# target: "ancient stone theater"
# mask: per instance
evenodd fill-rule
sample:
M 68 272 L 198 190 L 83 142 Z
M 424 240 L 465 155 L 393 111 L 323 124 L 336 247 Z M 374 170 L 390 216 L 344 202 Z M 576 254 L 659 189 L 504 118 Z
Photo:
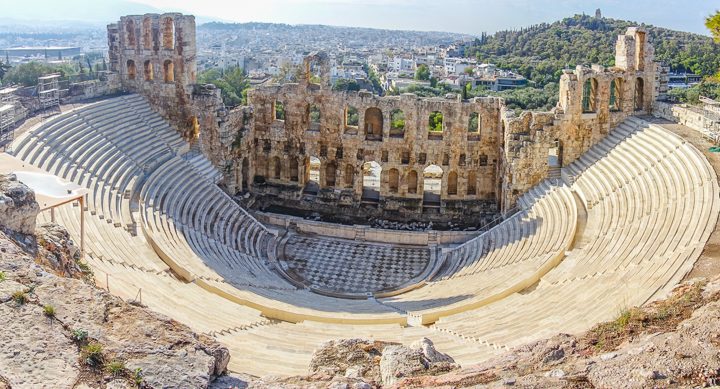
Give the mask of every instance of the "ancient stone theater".
M 248 93 L 248 105 L 227 110 L 216 87 L 197 84 L 195 17 L 171 13 L 125 16 L 108 27 L 111 93 L 42 122 L 14 140 L 13 155 L 24 162 L 87 188 L 86 198 L 41 214 L 40 219 L 54 219 L 84 243 L 84 257 L 99 284 L 117 296 L 135 300 L 140 290 L 143 304 L 227 345 L 231 352 L 230 370 L 253 375 L 305 373 L 313 351 L 324 341 L 352 336 L 409 344 L 425 336 L 462 366 L 480 362 L 514 347 L 559 333 L 577 333 L 616 316 L 624 308 L 642 305 L 665 295 L 692 270 L 715 226 L 720 208 L 717 176 L 704 154 L 656 117 L 663 82 L 648 35 L 642 27 L 631 27 L 617 39 L 614 67 L 582 66 L 562 72 L 558 104 L 551 112 L 515 112 L 498 97 L 464 99 L 458 95 L 423 99 L 413 94 L 379 96 L 367 91 L 333 91 L 329 84 L 329 58 L 322 52 L 306 56 L 298 82 L 255 87 Z

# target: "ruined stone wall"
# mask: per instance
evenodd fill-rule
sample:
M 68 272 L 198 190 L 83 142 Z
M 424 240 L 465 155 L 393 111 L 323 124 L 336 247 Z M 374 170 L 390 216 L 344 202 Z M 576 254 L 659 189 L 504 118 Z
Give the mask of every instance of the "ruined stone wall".
M 657 66 L 654 62 L 654 51 L 643 28 L 628 28 L 627 33 L 617 38 L 615 66 L 608 68 L 595 64 L 590 68 L 579 66 L 573 71 L 565 71 L 560 80 L 560 93 L 558 105 L 551 113 L 525 112 L 518 116 L 506 112 L 503 119 L 505 130 L 503 187 L 502 194 L 503 208 L 507 209 L 513 206 L 518 197 L 547 177 L 549 169 L 548 159 L 551 149 L 558 147 L 560 166 L 567 166 L 607 135 L 609 131 L 631 115 L 651 114 L 657 95 Z
M 443 213 L 461 215 L 511 209 L 520 195 L 549 176 L 549 153 L 557 153 L 558 167 L 570 164 L 629 115 L 650 113 L 658 91 L 657 65 L 653 61 L 654 51 L 643 28 L 631 28 L 617 40 L 615 66 L 608 68 L 596 65 L 568 70 L 560 78 L 560 100 L 552 112 L 527 112 L 517 115 L 507 110 L 501 98 L 477 98 L 466 102 L 451 94 L 446 98 L 419 98 L 413 95 L 379 97 L 367 92 L 332 92 L 328 83 L 328 59 L 323 53 L 313 53 L 304 60 L 304 78 L 295 84 L 262 86 L 249 92 L 249 106 L 227 111 L 217 89 L 196 84 L 195 22 L 192 16 L 164 14 L 122 17 L 119 23 L 108 26 L 111 69 L 119 74 L 123 89 L 141 94 L 224 173 L 224 184 L 229 193 L 246 190 L 281 203 L 289 202 L 311 210 L 343 206 L 343 212 L 381 216 L 385 210 L 403 218 L 424 213 L 431 202 Z M 440 197 L 431 197 L 425 192 L 424 170 L 432 164 L 442 168 Z M 372 195 L 363 181 L 363 164 L 374 160 L 382 167 L 379 190 Z M 437 111 L 443 115 L 442 131 L 429 131 L 429 117 Z M 310 181 L 310 157 L 320 159 L 319 179 Z M 396 110 L 404 113 L 404 129 L 392 125 Z M 473 114 L 477 115 L 478 131 L 468 128 Z M 369 200 L 374 208 L 358 207 Z

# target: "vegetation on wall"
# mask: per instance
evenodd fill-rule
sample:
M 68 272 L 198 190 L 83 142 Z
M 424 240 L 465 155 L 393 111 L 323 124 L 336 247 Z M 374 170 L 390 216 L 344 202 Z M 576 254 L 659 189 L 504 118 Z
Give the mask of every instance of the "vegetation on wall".
M 59 64 L 49 64 L 41 62 L 30 62 L 10 67 L 0 64 L 0 68 L 5 67 L 5 71 L 0 70 L 0 75 L 2 75 L 2 81 L 3 85 L 17 84 L 25 86 L 33 86 L 37 85 L 37 79 L 41 76 L 53 73 L 58 73 L 63 77 L 79 74 L 80 68 L 74 64 L 67 63 Z

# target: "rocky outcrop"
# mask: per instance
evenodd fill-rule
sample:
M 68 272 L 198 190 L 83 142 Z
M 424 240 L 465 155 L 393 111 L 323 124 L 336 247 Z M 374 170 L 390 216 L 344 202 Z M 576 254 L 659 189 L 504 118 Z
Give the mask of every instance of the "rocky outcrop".
M 14 174 L 8 175 L 0 175 L 0 228 L 5 228 L 9 230 L 24 234 L 32 234 L 35 229 L 36 218 L 39 211 L 39 206 L 35 199 L 35 195 L 33 191 L 25 185 L 19 182 Z
M 66 229 L 54 223 L 45 223 L 38 226 L 36 230 L 36 235 L 39 251 L 37 257 L 37 261 L 46 268 L 50 269 L 58 275 L 73 278 L 80 278 L 84 274 L 78 262 L 81 254 L 79 248 L 75 245 Z
M 152 388 L 207 388 L 214 378 L 225 372 L 229 357 L 229 350 L 212 339 L 192 332 L 188 327 L 166 317 L 115 297 L 84 279 L 77 261 L 77 250 L 62 227 L 52 224 L 40 226 L 36 236 L 26 234 L 31 223 L 34 228 L 37 204 L 33 204 L 32 192 L 18 182 L 5 180 L 0 198 L 13 200 L 4 202 L 3 217 L 24 218 L 6 220 L 0 233 L 0 364 L 0 388 L 7 386 L 14 388 L 112 388 L 137 387 L 138 383 Z
M 433 343 L 428 338 L 424 338 L 407 347 L 402 345 L 395 345 L 389 346 L 384 349 L 380 362 L 380 369 L 382 381 L 384 385 L 392 385 L 404 378 L 425 375 L 435 375 L 459 368 L 450 357 L 435 350 Z

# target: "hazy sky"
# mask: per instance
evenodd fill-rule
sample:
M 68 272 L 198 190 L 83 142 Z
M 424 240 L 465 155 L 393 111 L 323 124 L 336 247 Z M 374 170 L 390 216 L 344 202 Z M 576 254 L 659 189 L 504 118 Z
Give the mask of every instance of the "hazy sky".
M 541 22 L 550 22 L 578 13 L 594 14 L 595 8 L 600 8 L 604 16 L 647 23 L 680 30 L 708 34 L 703 25 L 704 18 L 720 7 L 720 0 L 493 0 L 23 0 L 0 0 L 0 18 L 82 20 L 92 22 L 112 22 L 122 14 L 131 13 L 152 12 L 154 8 L 164 11 L 176 11 L 228 21 L 246 22 L 251 21 L 375 27 L 380 28 L 448 31 L 475 34 L 525 26 Z

